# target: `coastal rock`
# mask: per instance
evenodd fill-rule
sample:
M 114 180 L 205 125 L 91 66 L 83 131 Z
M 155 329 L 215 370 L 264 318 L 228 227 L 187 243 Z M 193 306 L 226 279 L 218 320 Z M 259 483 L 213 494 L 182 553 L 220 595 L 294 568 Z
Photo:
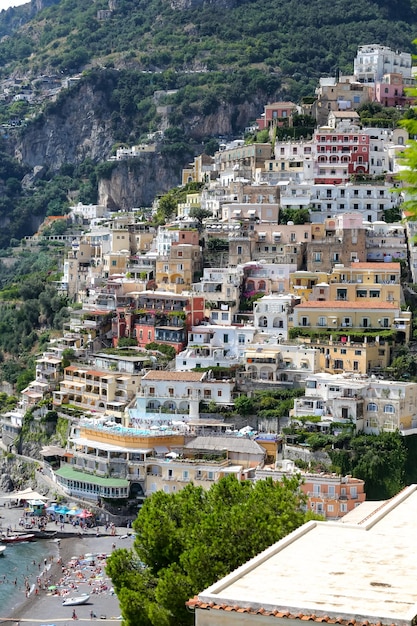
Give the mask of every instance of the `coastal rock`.
M 181 182 L 181 166 L 177 161 L 157 153 L 147 153 L 137 158 L 119 162 L 113 169 L 108 178 L 99 180 L 98 191 L 98 203 L 112 210 L 125 210 L 130 207 L 138 207 L 150 206 L 156 195 L 164 193 Z
M 49 105 L 45 113 L 28 125 L 15 147 L 15 156 L 22 162 L 32 168 L 42 165 L 54 171 L 58 171 L 64 163 L 79 163 L 88 158 L 98 162 L 106 158 L 110 153 L 114 141 L 111 128 L 111 112 L 108 107 L 108 96 L 99 89 L 94 89 L 91 84 L 84 83 L 79 88 L 71 89 L 71 97 L 62 98 L 59 103 Z
M 0 492 L 2 492 L 6 493 L 11 492 L 14 490 L 14 483 L 10 475 L 8 474 L 2 474 L 0 478 Z

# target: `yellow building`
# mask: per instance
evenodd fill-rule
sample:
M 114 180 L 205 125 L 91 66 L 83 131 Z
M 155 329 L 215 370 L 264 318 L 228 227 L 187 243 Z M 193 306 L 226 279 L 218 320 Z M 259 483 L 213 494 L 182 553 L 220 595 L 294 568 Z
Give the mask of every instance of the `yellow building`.
M 402 310 L 392 302 L 357 301 L 353 302 L 341 300 L 333 301 L 311 301 L 302 303 L 294 307 L 291 321 L 294 328 L 308 329 L 320 331 L 326 331 L 330 334 L 334 331 L 344 331 L 348 334 L 357 335 L 372 331 L 394 331 L 403 335 L 403 340 L 408 341 L 410 337 L 412 316 L 411 312 Z
M 304 300 L 321 301 L 333 301 L 362 302 L 366 301 L 394 303 L 398 308 L 402 301 L 401 268 L 399 263 L 374 263 L 356 262 L 348 266 L 336 264 L 331 273 L 306 271 L 298 271 L 290 274 L 290 290 Z
M 317 348 L 319 355 L 318 360 L 319 364 L 318 371 L 334 374 L 342 372 L 349 372 L 363 375 L 372 372 L 376 372 L 387 367 L 390 363 L 391 351 L 390 342 L 380 338 L 370 339 L 364 338 L 362 342 L 352 340 L 350 336 L 347 335 L 334 339 L 330 336 L 329 338 L 313 338 L 303 337 L 299 339 L 305 346 Z
M 103 413 L 109 413 L 122 419 L 125 408 L 134 397 L 139 389 L 140 381 L 140 374 L 127 374 L 115 371 L 96 370 L 81 366 L 72 365 L 64 368 L 64 378 L 60 383 L 59 391 L 53 391 L 53 405 L 57 407 L 67 404 L 89 411 Z
M 183 203 L 178 203 L 177 208 L 177 218 L 181 219 L 189 216 L 191 209 L 201 208 L 201 192 L 196 192 L 194 193 L 190 193 L 186 195 L 186 201 Z
M 156 262 L 156 282 L 159 289 L 169 291 L 180 294 L 185 290 L 190 290 L 194 279 L 195 273 L 201 271 L 201 265 L 202 263 L 200 246 L 192 244 L 172 244 L 169 255 L 160 256 Z

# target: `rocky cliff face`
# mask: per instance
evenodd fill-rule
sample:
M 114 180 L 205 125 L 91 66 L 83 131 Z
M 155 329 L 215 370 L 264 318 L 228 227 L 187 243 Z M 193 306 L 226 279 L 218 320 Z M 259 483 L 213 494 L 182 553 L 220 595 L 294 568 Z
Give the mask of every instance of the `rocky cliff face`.
M 15 156 L 21 161 L 32 168 L 43 165 L 56 171 L 65 163 L 81 163 L 85 158 L 90 158 L 95 161 L 100 161 L 108 157 L 114 142 L 112 132 L 106 94 L 95 90 L 88 84 L 82 84 L 80 88 L 69 92 L 68 97 L 60 100 L 54 105 L 47 107 L 46 113 L 27 128 L 17 143 L 15 150 Z
M 245 127 L 259 116 L 259 112 L 262 108 L 265 98 L 264 96 L 259 102 L 246 102 L 240 105 L 222 104 L 215 113 L 210 114 L 203 116 L 196 116 L 188 120 L 187 132 L 194 140 L 201 141 L 204 137 L 215 136 L 229 136 L 234 134 Z
M 117 81 L 101 83 L 101 88 L 87 81 L 82 81 L 74 88 L 60 95 L 57 102 L 48 104 L 43 114 L 26 128 L 17 138 L 11 140 L 15 156 L 26 165 L 32 168 L 33 175 L 41 168 L 57 172 L 66 163 L 78 164 L 88 158 L 98 163 L 108 158 L 115 142 L 112 125 L 111 92 L 117 88 Z M 155 153 L 148 153 L 127 162 L 120 162 L 109 178 L 100 181 L 98 202 L 112 209 L 123 209 L 129 207 L 150 206 L 156 194 L 163 193 L 181 182 L 181 169 L 190 159 L 181 160 Z M 196 153 L 200 152 L 200 143 L 204 137 L 235 134 L 257 116 L 260 106 L 259 102 L 254 101 L 235 106 L 222 103 L 214 113 L 205 116 L 196 115 L 187 121 L 186 135 L 196 142 Z
M 156 153 L 147 153 L 133 160 L 121 161 L 113 170 L 110 177 L 99 181 L 98 192 L 98 203 L 114 210 L 122 210 L 132 207 L 141 207 L 150 206 L 156 195 L 163 194 L 181 182 L 181 166 L 173 160 Z

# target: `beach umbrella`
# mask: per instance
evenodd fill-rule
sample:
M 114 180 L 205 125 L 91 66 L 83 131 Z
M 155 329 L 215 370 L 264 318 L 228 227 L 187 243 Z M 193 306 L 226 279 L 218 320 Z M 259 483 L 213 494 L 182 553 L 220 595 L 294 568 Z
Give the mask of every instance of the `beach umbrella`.
M 71 509 L 68 513 L 69 516 L 79 516 L 82 511 L 81 509 Z
M 56 509 L 55 512 L 59 514 L 66 515 L 69 511 L 69 509 L 65 506 L 63 506 Z

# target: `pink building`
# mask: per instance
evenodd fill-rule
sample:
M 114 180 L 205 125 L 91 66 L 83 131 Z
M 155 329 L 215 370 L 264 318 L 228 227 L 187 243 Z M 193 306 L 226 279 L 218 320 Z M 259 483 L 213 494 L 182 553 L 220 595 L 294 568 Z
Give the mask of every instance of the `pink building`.
M 314 164 L 315 172 L 314 180 L 315 184 L 341 184 L 348 181 L 352 175 L 369 175 L 369 135 L 364 134 L 359 131 L 355 132 L 348 130 L 345 131 L 337 129 L 319 128 L 315 133 L 314 138 L 316 143 L 317 151 Z
M 264 112 L 260 118 L 256 120 L 259 130 L 267 129 L 276 126 L 292 126 L 292 119 L 293 115 L 296 111 L 296 105 L 291 102 L 278 102 L 264 106 Z
M 411 97 L 405 93 L 404 88 L 410 88 L 410 80 L 404 79 L 401 73 L 392 73 L 390 74 L 385 74 L 380 82 L 375 82 L 375 100 L 379 103 L 387 107 L 392 107 L 410 105 L 415 104 L 416 99 L 415 97 Z

